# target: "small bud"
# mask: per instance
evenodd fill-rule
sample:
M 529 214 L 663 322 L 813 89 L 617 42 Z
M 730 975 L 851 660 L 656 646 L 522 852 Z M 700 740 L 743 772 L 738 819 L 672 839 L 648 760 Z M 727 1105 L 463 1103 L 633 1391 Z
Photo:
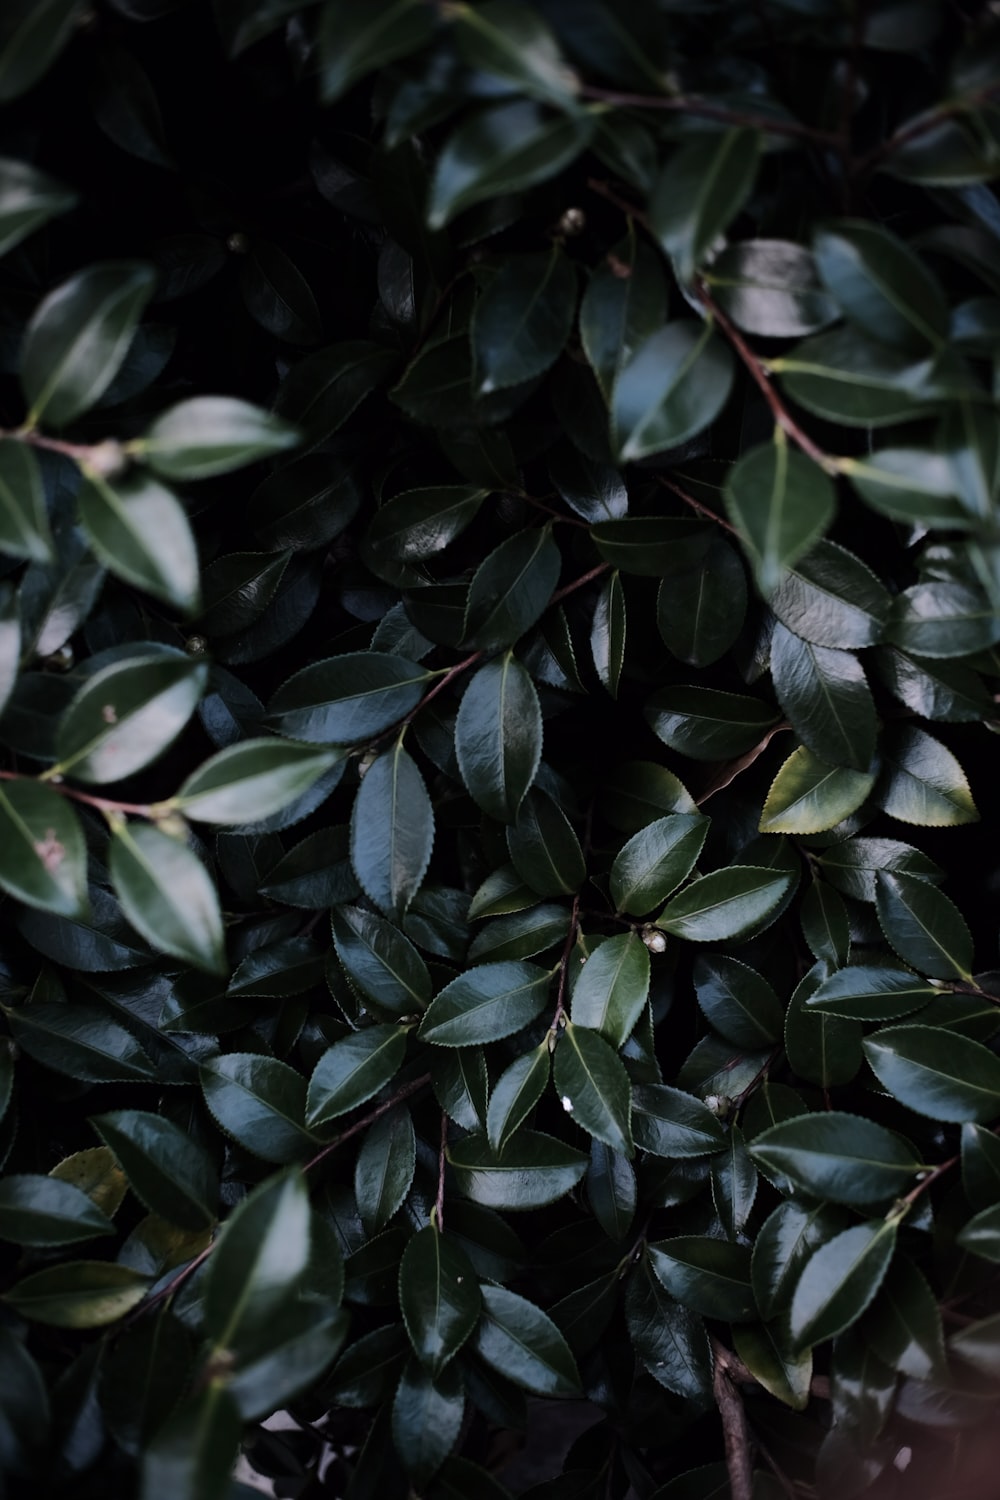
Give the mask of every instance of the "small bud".
M 728 1098 L 724 1096 L 714 1095 L 710 1095 L 705 1098 L 704 1103 L 709 1110 L 720 1119 L 724 1119 L 728 1114 L 730 1110 L 732 1101 Z
M 654 927 L 648 926 L 642 929 L 641 936 L 644 943 L 648 950 L 653 953 L 662 953 L 666 950 L 667 942 L 665 935 Z
M 97 478 L 108 479 L 117 477 L 124 472 L 128 465 L 128 456 L 124 447 L 115 439 L 106 439 L 90 449 L 89 453 L 84 465 L 85 472 Z
M 359 780 L 363 779 L 378 757 L 378 752 L 373 749 L 368 749 L 358 762 L 358 772 Z
M 64 645 L 45 659 L 43 665 L 44 669 L 61 673 L 69 671 L 75 664 L 75 655 L 70 645 Z
M 249 240 L 246 234 L 241 231 L 237 231 L 229 235 L 226 242 L 227 248 L 234 254 L 244 255 L 248 253 L 250 248 Z
M 185 649 L 189 655 L 196 656 L 205 654 L 208 648 L 208 643 L 205 637 L 198 635 L 193 635 L 186 640 L 185 645 Z
M 559 219 L 556 227 L 559 234 L 569 237 L 578 236 L 586 226 L 586 215 L 580 207 L 571 207 L 566 209 Z
M 188 826 L 184 818 L 174 812 L 157 820 L 156 825 L 160 831 L 170 837 L 182 842 L 187 840 Z

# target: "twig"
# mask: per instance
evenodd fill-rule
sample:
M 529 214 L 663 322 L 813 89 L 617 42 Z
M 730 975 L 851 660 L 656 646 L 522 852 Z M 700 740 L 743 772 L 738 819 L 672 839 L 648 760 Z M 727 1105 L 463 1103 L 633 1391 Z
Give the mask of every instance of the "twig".
M 701 515 L 718 525 L 734 537 L 739 535 L 737 529 L 722 516 L 687 492 L 673 480 L 662 476 L 657 476 L 657 483 L 669 490 L 680 498 L 687 505 Z
M 742 1398 L 734 1382 L 741 1378 L 742 1363 L 714 1337 L 711 1341 L 714 1355 L 713 1390 L 722 1424 L 731 1496 L 731 1500 L 752 1500 L 753 1483 L 749 1433 Z
M 757 745 L 740 757 L 723 765 L 708 786 L 695 801 L 699 807 L 717 792 L 728 786 L 734 779 L 755 762 L 767 747 L 774 735 L 791 728 L 790 722 L 782 721 L 771 728 Z
M 444 1230 L 444 1201 L 448 1123 L 448 1117 L 446 1112 L 441 1110 L 441 1119 L 438 1170 L 438 1180 L 435 1204 L 435 1217 L 436 1227 L 439 1233 Z
M 166 1286 L 132 1310 L 122 1321 L 122 1328 L 128 1327 L 132 1323 L 175 1294 L 181 1287 L 207 1259 L 215 1247 L 216 1240 L 212 1240 L 200 1253 L 180 1269 Z
M 838 138 L 833 133 L 805 125 L 797 121 L 778 120 L 768 115 L 736 109 L 691 95 L 644 95 L 608 90 L 585 84 L 580 90 L 582 97 L 627 108 L 643 108 L 691 115 L 695 117 L 709 119 L 734 126 L 760 130 L 775 135 L 808 141 L 821 146 L 837 146 Z
M 774 388 L 763 363 L 715 301 L 705 284 L 699 280 L 695 289 L 699 300 L 718 325 L 764 396 L 776 423 L 801 450 L 827 473 L 834 475 L 840 472 L 837 460 L 824 452 L 797 423 Z
M 578 892 L 574 897 L 570 923 L 559 966 L 559 977 L 557 991 L 557 1003 L 549 1029 L 550 1045 L 554 1042 L 565 1014 L 565 998 L 569 962 L 576 939 L 579 922 L 580 898 Z
M 63 797 L 91 806 L 103 812 L 115 812 L 134 815 L 153 819 L 170 810 L 167 803 L 147 804 L 137 804 L 99 797 L 81 791 L 54 779 L 50 779 L 44 775 L 40 778 L 27 777 L 17 772 L 0 770 L 0 780 L 15 781 L 42 781 Z
M 615 206 L 629 218 L 643 225 L 652 234 L 648 218 L 642 210 L 622 197 L 604 180 L 590 177 L 587 182 L 588 188 L 604 198 Z
M 345 1142 L 365 1129 L 404 1100 L 418 1092 L 430 1082 L 431 1077 L 430 1073 L 426 1073 L 398 1089 L 392 1096 L 356 1121 L 329 1143 L 302 1168 L 303 1172 L 308 1173 L 324 1161 Z
M 549 607 L 561 601 L 606 572 L 610 569 L 610 563 L 605 562 L 596 566 L 554 593 L 549 602 Z

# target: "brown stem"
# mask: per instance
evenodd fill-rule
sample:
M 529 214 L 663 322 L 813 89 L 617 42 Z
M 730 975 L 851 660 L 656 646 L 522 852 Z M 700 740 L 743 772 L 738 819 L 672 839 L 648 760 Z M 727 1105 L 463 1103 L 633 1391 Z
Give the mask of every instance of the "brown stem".
M 782 721 L 771 728 L 757 745 L 740 757 L 721 766 L 707 787 L 696 800 L 699 807 L 712 796 L 729 785 L 734 779 L 755 762 L 767 747 L 774 735 L 791 728 L 790 722 Z
M 696 289 L 697 296 L 732 346 L 763 395 L 776 423 L 801 450 L 827 473 L 836 474 L 840 471 L 836 460 L 822 450 L 796 422 L 773 386 L 763 363 L 716 302 L 704 282 L 698 282 Z
M 731 1500 L 752 1500 L 753 1482 L 749 1432 L 742 1398 L 734 1382 L 741 1377 L 742 1363 L 714 1337 L 711 1342 L 714 1356 L 713 1391 L 721 1419 L 730 1487 Z
M 344 1143 L 365 1129 L 404 1100 L 418 1092 L 430 1082 L 431 1074 L 426 1073 L 397 1090 L 392 1096 L 357 1120 L 328 1144 L 314 1157 L 307 1162 L 303 1168 L 303 1172 L 308 1173 L 324 1161 Z
M 214 1239 L 195 1257 L 180 1269 L 174 1277 L 158 1292 L 138 1305 L 135 1309 L 122 1320 L 122 1328 L 126 1327 L 164 1301 L 173 1296 L 204 1262 L 209 1257 L 215 1246 Z
M 609 570 L 611 565 L 605 562 L 596 566 L 554 593 L 549 602 L 550 606 L 563 600 Z
M 738 530 L 723 517 L 706 505 L 688 493 L 673 480 L 659 475 L 656 480 L 661 486 L 669 490 L 680 498 L 687 505 L 701 515 L 710 520 L 734 536 L 738 536 Z
M 152 819 L 156 817 L 158 809 L 156 804 L 137 804 L 94 796 L 54 780 L 46 780 L 45 784 L 64 797 L 93 807 L 103 812 L 118 812 Z M 36 780 L 11 771 L 0 770 L 0 779 L 9 781 Z
M 596 178 L 589 178 L 587 184 L 588 188 L 611 203 L 628 217 L 643 225 L 652 234 L 648 218 L 641 209 L 620 196 L 607 182 Z
M 437 1231 L 441 1233 L 444 1227 L 444 1204 L 448 1119 L 446 1112 L 442 1109 L 441 1118 L 438 1168 L 438 1180 L 435 1204 L 435 1219 Z
M 946 103 L 901 127 L 892 135 L 855 161 L 853 167 L 854 175 L 861 175 L 870 171 L 902 146 L 932 130 L 952 116 L 974 109 L 1000 96 L 1000 84 L 993 84 L 973 95 Z
M 608 90 L 585 84 L 579 91 L 584 98 L 628 108 L 643 108 L 691 115 L 695 117 L 709 119 L 733 126 L 760 130 L 775 135 L 809 141 L 821 146 L 836 146 L 839 138 L 830 132 L 805 125 L 799 122 L 779 120 L 767 115 L 732 108 L 690 95 L 644 95 Z
M 94 445 L 75 444 L 51 437 L 32 428 L 0 429 L 0 439 L 12 439 L 40 449 L 54 452 L 69 457 L 79 464 L 84 464 L 94 451 Z
M 580 895 L 576 894 L 573 901 L 571 919 L 562 955 L 560 960 L 556 1007 L 550 1027 L 550 1036 L 554 1039 L 558 1033 L 560 1025 L 565 1015 L 565 997 L 569 962 L 576 939 L 579 922 L 580 904 Z

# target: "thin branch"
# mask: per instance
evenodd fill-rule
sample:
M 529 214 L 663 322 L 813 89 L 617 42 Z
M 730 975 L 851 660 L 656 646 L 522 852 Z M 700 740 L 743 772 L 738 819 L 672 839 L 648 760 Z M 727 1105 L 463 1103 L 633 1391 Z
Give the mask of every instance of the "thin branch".
M 570 923 L 559 966 L 559 973 L 556 1008 L 550 1026 L 550 1044 L 555 1038 L 565 1015 L 565 999 L 567 984 L 568 967 L 578 932 L 580 908 L 580 897 L 578 893 L 574 897 Z
M 116 812 L 154 819 L 169 810 L 166 803 L 150 804 L 137 804 L 99 797 L 81 791 L 43 774 L 41 778 L 27 777 L 17 772 L 0 770 L 0 779 L 10 781 L 40 781 L 64 797 L 93 807 L 102 812 Z
M 705 284 L 699 281 L 696 287 L 696 295 L 728 340 L 762 393 L 776 423 L 803 452 L 826 472 L 834 475 L 840 472 L 837 460 L 825 453 L 799 425 L 791 415 L 772 383 L 763 363 L 715 301 Z
M 448 1117 L 446 1112 L 442 1109 L 441 1117 L 438 1169 L 438 1180 L 435 1204 L 435 1217 L 436 1227 L 439 1233 L 444 1230 L 444 1202 L 448 1123 Z
M 760 130 L 775 135 L 808 141 L 821 146 L 829 147 L 838 145 L 838 137 L 831 132 L 805 125 L 797 121 L 776 119 L 769 115 L 737 109 L 691 95 L 645 95 L 609 90 L 585 84 L 580 91 L 582 97 L 609 104 L 627 108 L 640 108 L 684 114 L 716 121 L 733 126 Z
M 11 439 L 33 447 L 57 453 L 69 457 L 81 465 L 90 457 L 95 445 L 76 444 L 51 437 L 32 428 L 0 429 L 0 439 Z
M 175 1294 L 180 1288 L 207 1259 L 214 1249 L 216 1241 L 212 1240 L 200 1253 L 180 1269 L 165 1287 L 139 1304 L 122 1320 L 121 1327 L 126 1328 L 132 1323 Z
M 741 1379 L 742 1363 L 714 1337 L 711 1339 L 714 1357 L 713 1390 L 722 1425 L 731 1496 L 731 1500 L 752 1500 L 753 1481 L 749 1431 L 742 1399 L 734 1381 Z
M 695 801 L 699 807 L 712 796 L 726 787 L 759 758 L 775 735 L 791 728 L 790 722 L 782 721 L 769 730 L 759 743 L 742 756 L 724 764 L 717 772 L 708 786 Z
M 652 234 L 648 218 L 642 210 L 619 195 L 606 181 L 596 178 L 588 178 L 587 185 L 589 189 L 605 199 L 616 207 L 629 218 L 642 225 Z
M 425 1073 L 399 1089 L 388 1099 L 361 1117 L 329 1143 L 314 1157 L 307 1162 L 302 1170 L 306 1173 L 310 1172 L 324 1161 L 344 1143 L 364 1130 L 382 1116 L 403 1101 L 418 1092 L 430 1082 L 431 1073 Z
M 611 566 L 610 563 L 605 562 L 596 566 L 554 593 L 549 602 L 550 606 L 560 602 L 609 570 Z
M 853 171 L 856 176 L 869 172 L 901 147 L 929 132 L 955 115 L 967 112 L 1000 97 L 1000 84 L 993 84 L 975 94 L 947 102 L 902 126 L 891 135 L 854 162 Z
M 733 536 L 739 536 L 737 529 L 727 520 L 702 502 L 698 500 L 687 492 L 673 480 L 662 476 L 657 476 L 657 483 L 675 494 L 686 504 L 698 513 L 716 524 Z

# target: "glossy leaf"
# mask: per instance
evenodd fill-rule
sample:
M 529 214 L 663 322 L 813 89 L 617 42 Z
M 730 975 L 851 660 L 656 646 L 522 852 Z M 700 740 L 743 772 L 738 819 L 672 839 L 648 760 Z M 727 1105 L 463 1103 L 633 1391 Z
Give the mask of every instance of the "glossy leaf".
M 711 424 L 725 406 L 732 386 L 734 371 L 731 353 L 707 324 L 702 327 L 690 320 L 675 320 L 647 338 L 620 372 L 613 390 L 611 412 L 613 444 L 620 462 L 630 462 L 676 447 Z
M 305 1132 L 306 1082 L 297 1071 L 279 1060 L 248 1053 L 228 1053 L 202 1065 L 200 1079 L 207 1108 L 222 1130 L 246 1149 L 266 1161 L 282 1164 L 301 1160 L 313 1154 L 316 1144 Z
M 352 1034 L 336 1042 L 322 1055 L 310 1079 L 306 1110 L 307 1124 L 312 1128 L 325 1124 L 365 1102 L 393 1077 L 401 1065 L 406 1049 L 406 1031 L 398 1026 L 376 1025 Z
M 798 1282 L 790 1310 L 791 1331 L 794 1342 L 800 1348 L 819 1343 L 842 1332 L 851 1325 L 871 1302 L 884 1278 L 895 1250 L 896 1226 L 892 1221 L 870 1220 L 847 1229 L 817 1251 L 807 1263 Z
M 397 1017 L 411 1016 L 425 1009 L 431 994 L 432 982 L 423 959 L 404 935 L 384 919 L 357 907 L 341 906 L 332 912 L 333 935 L 338 958 L 352 981 L 380 1010 Z
M 819 758 L 809 749 L 802 745 L 784 762 L 770 788 L 760 816 L 760 831 L 766 833 L 810 834 L 832 828 L 862 806 L 875 783 L 875 773 L 830 764 Z
M 715 760 L 741 755 L 755 746 L 777 722 L 778 716 L 770 706 L 755 698 L 694 685 L 661 689 L 651 696 L 646 705 L 646 716 L 654 732 L 668 747 L 697 760 Z
M 532 1394 L 551 1397 L 576 1395 L 580 1387 L 579 1375 L 571 1352 L 562 1335 L 549 1317 L 528 1300 L 502 1287 L 484 1285 L 482 1289 L 482 1316 L 475 1333 L 473 1346 L 481 1359 Z
M 49 1176 L 24 1173 L 5 1176 L 0 1183 L 0 1238 L 24 1246 L 52 1248 L 114 1233 L 114 1225 L 86 1193 L 69 1183 Z
M 735 1046 L 754 1048 L 773 1045 L 783 1033 L 783 1011 L 777 996 L 767 980 L 750 967 L 728 956 L 720 954 L 699 954 L 694 963 L 693 977 L 699 1007 L 716 1031 Z
M 35 455 L 28 445 L 9 438 L 0 439 L 0 546 L 6 553 L 43 563 L 53 561 L 52 539 L 45 503 L 41 472 Z
M 745 545 L 763 592 L 768 593 L 780 583 L 783 571 L 793 566 L 822 536 L 834 517 L 835 497 L 832 482 L 803 455 L 781 438 L 762 444 L 745 454 L 729 475 L 725 492 L 727 510 Z
M 320 36 L 321 84 L 324 100 L 329 103 L 350 88 L 369 72 L 377 70 L 419 48 L 430 38 L 434 21 L 415 0 L 379 0 L 370 6 L 359 0 L 348 0 L 325 12 Z
M 655 924 L 668 933 L 691 941 L 708 942 L 733 939 L 746 935 L 775 910 L 792 885 L 792 877 L 787 873 L 759 867 L 733 865 L 694 880 L 668 902 Z
M 875 791 L 875 798 L 884 811 L 903 822 L 931 827 L 952 826 L 976 821 L 979 816 L 964 771 L 955 756 L 939 741 L 921 729 L 906 727 L 896 731 L 883 748 L 883 773 Z
M 527 670 L 509 652 L 479 668 L 464 693 L 455 727 L 455 750 L 465 785 L 481 809 L 499 822 L 512 823 L 535 777 L 542 749 L 542 720 L 536 690 Z
M 218 1347 L 233 1350 L 252 1343 L 292 1299 L 309 1263 L 311 1211 L 303 1177 L 297 1172 L 270 1177 L 247 1196 L 228 1218 L 214 1249 L 206 1279 L 204 1298 L 205 1325 Z
M 651 224 L 657 240 L 674 261 L 680 281 L 688 282 L 717 238 L 740 211 L 753 186 L 758 161 L 759 137 L 754 131 L 734 128 L 717 135 L 709 134 L 695 138 L 672 156 L 655 184 L 651 199 Z
M 112 574 L 189 614 L 197 612 L 200 592 L 196 544 L 185 511 L 173 493 L 147 476 L 130 476 L 113 484 L 96 474 L 90 477 L 80 495 L 80 518 L 92 549 Z
M 626 639 L 626 608 L 620 575 L 616 569 L 602 586 L 595 608 L 590 633 L 591 653 L 599 679 L 612 698 L 616 698 L 624 659 Z
M 559 576 L 561 558 L 548 526 L 517 533 L 502 543 L 482 562 L 473 577 L 469 588 L 464 635 L 465 644 L 478 649 L 493 651 L 512 645 L 538 620 L 549 603 Z
M 374 1122 L 366 1133 L 356 1160 L 354 1177 L 355 1195 L 364 1228 L 372 1236 L 378 1234 L 398 1211 L 412 1184 L 416 1160 L 416 1141 L 411 1117 L 406 1107 L 390 1111 Z
M 420 1025 L 419 1037 L 440 1046 L 459 1047 L 489 1042 L 519 1030 L 537 1017 L 545 1006 L 551 975 L 537 965 L 521 962 L 496 962 L 475 966 L 446 985 L 431 1002 Z
M 920 1166 L 902 1140 L 874 1122 L 859 1116 L 830 1111 L 781 1122 L 758 1136 L 750 1147 L 751 1156 L 771 1179 L 812 1195 L 821 1195 L 829 1201 L 860 1205 L 883 1201 L 907 1190 Z
M 819 273 L 829 293 L 862 332 L 903 350 L 916 351 L 939 347 L 948 332 L 948 311 L 944 295 L 920 259 L 902 240 L 884 228 L 863 220 L 835 220 L 814 237 L 813 248 Z
M 769 605 L 779 620 L 800 638 L 820 646 L 843 650 L 875 645 L 882 637 L 892 604 L 890 595 L 878 577 L 857 557 L 839 544 L 823 539 L 782 576 L 769 596 Z
M 106 1261 L 77 1260 L 55 1264 L 34 1272 L 15 1283 L 4 1296 L 5 1303 L 23 1318 L 51 1326 L 70 1329 L 87 1329 L 104 1326 L 123 1317 L 144 1298 L 149 1285 L 149 1278 L 125 1266 Z
M 124 913 L 139 933 L 157 949 L 188 961 L 198 968 L 217 975 L 226 973 L 225 936 L 217 891 L 201 860 L 185 844 L 145 823 L 123 823 L 114 828 L 110 862 L 112 880 Z
M 647 1003 L 650 979 L 649 951 L 636 933 L 625 933 L 609 938 L 589 956 L 573 988 L 570 1012 L 574 1026 L 596 1029 L 616 1048 L 621 1047 L 632 1032 Z
M 877 877 L 876 904 L 880 923 L 889 941 L 901 957 L 923 973 L 938 978 L 970 978 L 972 959 L 972 939 L 964 918 L 948 897 L 936 887 L 914 876 L 899 872 L 879 872 Z
M 65 799 L 46 786 L 25 779 L 0 784 L 0 888 L 32 906 L 68 917 L 85 918 L 88 913 L 86 851 L 83 834 L 77 815 Z
M 623 1064 L 606 1041 L 586 1027 L 567 1022 L 556 1047 L 553 1068 L 554 1084 L 564 1111 L 585 1130 L 627 1157 L 632 1155 L 633 1149 L 630 1127 L 631 1092 L 629 1079 Z
M 844 1016 L 863 1021 L 888 1021 L 907 1015 L 925 1005 L 937 995 L 938 991 L 912 972 L 898 967 L 859 964 L 846 966 L 824 978 L 804 1002 L 807 1010 L 816 1009 L 832 1015 Z
M 476 1275 L 467 1258 L 454 1241 L 430 1224 L 409 1241 L 400 1264 L 400 1306 L 414 1352 L 431 1374 L 436 1376 L 454 1356 L 476 1328 L 481 1309 L 481 1297 Z
M 269 704 L 269 719 L 281 734 L 310 743 L 348 745 L 376 738 L 416 707 L 432 674 L 420 665 L 393 654 L 374 652 L 358 652 L 316 663 L 301 670 L 279 688 Z
M 725 1132 L 717 1116 L 699 1099 L 678 1089 L 662 1085 L 639 1085 L 633 1088 L 632 1130 L 635 1141 L 640 1148 L 660 1157 L 685 1159 L 709 1156 L 721 1150 L 725 1143 Z
M 385 914 L 398 920 L 410 904 L 426 874 L 434 838 L 434 814 L 420 770 L 399 741 L 370 765 L 354 803 L 351 823 L 350 844 L 351 864 L 364 890 Z
M 757 336 L 789 338 L 814 332 L 835 320 L 838 308 L 819 282 L 814 258 L 806 247 L 787 240 L 758 238 L 727 245 L 705 270 L 705 277 L 716 300 L 739 329 Z
M 77 195 L 44 172 L 26 162 L 5 156 L 0 159 L 0 255 L 5 254 L 52 218 L 70 210 L 77 203 Z M 0 72 L 0 95 L 3 91 L 2 72 Z
M 225 748 L 202 764 L 180 787 L 174 803 L 185 816 L 196 821 L 225 825 L 257 821 L 279 812 L 307 791 L 312 784 L 339 760 L 335 751 L 319 752 L 306 747 L 274 739 L 261 738 L 248 740 Z
M 709 826 L 708 820 L 698 815 L 675 814 L 652 822 L 632 837 L 616 856 L 609 877 L 610 891 L 617 910 L 637 916 L 647 913 L 667 897 L 691 872 L 700 854 Z
M 453 1167 L 460 1190 L 475 1203 L 502 1210 L 522 1211 L 543 1206 L 556 1201 L 570 1191 L 583 1177 L 587 1169 L 587 1156 L 548 1135 L 521 1129 L 510 1140 L 501 1154 L 494 1151 L 485 1135 L 472 1134 L 449 1148 L 448 1159 Z
M 933 1119 L 959 1122 L 993 1120 L 1000 1111 L 1000 1061 L 986 1046 L 960 1034 L 944 1034 L 936 1027 L 913 1024 L 882 1029 L 865 1040 L 864 1047 L 870 1066 L 885 1088 L 896 1098 L 917 1112 Z
M 708 1237 L 692 1235 L 660 1241 L 649 1246 L 648 1253 L 654 1271 L 665 1287 L 680 1304 L 708 1316 L 739 1322 L 753 1318 L 756 1311 L 750 1281 L 750 1254 L 747 1247 Z
M 572 264 L 557 250 L 547 255 L 537 254 L 509 260 L 477 302 L 470 330 L 480 395 L 525 381 L 547 370 L 560 353 L 572 326 L 576 302 L 576 277 Z
M 501 1153 L 508 1140 L 529 1115 L 548 1084 L 550 1069 L 550 1054 L 547 1040 L 538 1047 L 516 1058 L 499 1077 L 491 1092 L 486 1122 L 488 1140 L 495 1152 Z
M 190 1138 L 170 1119 L 144 1111 L 127 1109 L 92 1118 L 91 1122 L 102 1140 L 112 1151 L 129 1180 L 129 1184 L 146 1208 L 172 1224 L 192 1230 L 203 1229 L 213 1224 L 217 1214 L 219 1188 L 217 1174 L 207 1153 L 198 1141 Z
M 875 707 L 862 665 L 852 653 L 820 647 L 801 639 L 778 622 L 772 636 L 771 667 L 775 693 L 796 734 L 811 753 L 828 762 L 867 773 L 875 748 L 876 732 Z

